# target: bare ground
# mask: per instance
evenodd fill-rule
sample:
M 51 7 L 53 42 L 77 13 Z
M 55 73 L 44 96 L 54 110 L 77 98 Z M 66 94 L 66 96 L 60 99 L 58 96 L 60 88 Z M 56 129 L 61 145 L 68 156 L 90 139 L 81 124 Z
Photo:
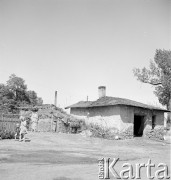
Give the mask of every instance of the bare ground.
M 127 162 L 132 164 L 134 169 L 134 175 L 135 173 L 135 163 L 147 163 L 148 159 L 157 165 L 160 163 L 166 163 L 169 167 L 169 176 L 170 174 L 170 144 L 163 145 L 163 142 L 159 142 L 142 138 L 135 138 L 131 140 L 116 140 L 114 141 L 88 137 L 84 137 L 79 134 L 67 134 L 45 133 L 30 133 L 26 136 L 32 141 L 28 142 L 20 142 L 12 140 L 0 140 L 0 180 L 64 180 L 97 180 L 99 171 L 98 166 L 98 159 L 105 157 L 116 158 L 120 159 L 114 168 L 119 172 L 124 169 L 122 165 Z M 147 179 L 146 172 L 146 168 L 142 168 L 141 173 L 141 179 L 143 180 Z M 152 174 L 159 169 L 158 167 L 152 169 Z M 110 178 L 113 179 L 113 177 L 110 173 Z

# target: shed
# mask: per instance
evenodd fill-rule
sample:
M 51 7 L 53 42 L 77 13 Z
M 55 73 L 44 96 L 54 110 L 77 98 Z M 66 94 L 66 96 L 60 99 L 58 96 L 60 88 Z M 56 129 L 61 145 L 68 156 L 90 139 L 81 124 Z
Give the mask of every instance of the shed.
M 141 136 L 149 134 L 150 131 L 164 129 L 164 113 L 169 111 L 165 109 L 145 104 L 131 100 L 123 98 L 114 97 L 106 96 L 105 90 L 105 86 L 99 86 L 99 98 L 95 101 L 81 101 L 75 104 L 66 107 L 66 109 L 70 108 L 70 113 L 78 118 L 84 118 L 86 123 L 89 124 L 93 123 L 110 129 L 121 133 L 125 131 L 131 130 L 132 136 Z M 104 92 L 100 92 L 102 88 Z

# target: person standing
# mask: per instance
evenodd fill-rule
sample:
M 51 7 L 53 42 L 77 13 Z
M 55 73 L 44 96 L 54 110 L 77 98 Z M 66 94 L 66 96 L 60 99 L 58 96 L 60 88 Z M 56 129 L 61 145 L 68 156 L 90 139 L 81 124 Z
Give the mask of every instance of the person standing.
M 31 119 L 31 123 L 32 123 L 31 127 L 31 131 L 36 132 L 37 131 L 38 123 L 38 114 L 37 110 L 35 110 L 32 112 Z
M 19 138 L 20 143 L 21 141 L 25 141 L 25 134 L 27 134 L 27 129 L 26 124 L 27 126 L 26 118 L 22 116 L 21 116 L 20 120 L 21 120 L 20 128 L 20 132 L 19 135 L 20 133 Z

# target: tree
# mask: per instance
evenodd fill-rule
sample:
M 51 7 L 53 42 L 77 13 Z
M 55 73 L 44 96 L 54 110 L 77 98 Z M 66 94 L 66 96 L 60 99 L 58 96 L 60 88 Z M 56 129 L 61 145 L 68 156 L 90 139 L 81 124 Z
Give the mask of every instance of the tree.
M 18 77 L 14 74 L 12 74 L 9 78 L 9 80 L 7 82 L 7 87 L 11 93 L 12 92 L 14 95 L 14 99 L 16 103 L 16 106 L 22 106 L 20 105 L 30 104 L 30 101 L 28 96 L 27 95 L 27 85 L 26 85 L 24 80 L 20 77 Z
M 42 105 L 43 103 L 43 102 L 42 98 L 38 97 L 36 92 L 34 91 L 27 91 L 27 95 L 29 99 L 31 105 L 32 103 L 33 106 L 38 105 Z
M 4 111 L 12 112 L 16 111 L 17 108 L 22 106 L 31 105 L 33 106 L 42 104 L 43 102 L 43 100 L 42 99 L 37 97 L 37 93 L 34 91 L 27 91 L 27 86 L 25 83 L 24 79 L 23 79 L 20 77 L 18 77 L 14 74 L 12 74 L 9 78 L 6 85 L 4 84 L 0 84 L 0 109 Z
M 4 84 L 0 84 L 0 111 L 5 112 L 10 112 L 12 108 L 13 109 L 14 109 L 16 104 L 14 99 L 14 95 Z
M 141 81 L 141 82 L 149 84 L 154 86 L 155 88 L 154 94 L 158 97 L 159 102 L 163 105 L 167 105 L 166 106 L 169 111 L 171 111 L 171 51 L 169 50 L 163 50 L 157 49 L 154 57 L 154 61 L 151 61 L 150 64 L 149 69 L 145 68 L 145 67 L 141 69 L 137 68 L 136 68 L 133 70 L 134 74 L 137 78 L 137 80 Z M 171 114 L 169 115 L 168 116 L 168 120 L 170 123 L 171 118 Z
M 42 105 L 43 103 L 43 99 L 40 97 L 38 97 L 37 100 L 37 105 Z

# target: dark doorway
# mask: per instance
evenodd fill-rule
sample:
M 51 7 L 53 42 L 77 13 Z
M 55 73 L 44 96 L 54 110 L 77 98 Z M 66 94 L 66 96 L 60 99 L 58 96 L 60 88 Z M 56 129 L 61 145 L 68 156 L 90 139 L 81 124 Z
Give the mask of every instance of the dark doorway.
M 152 117 L 152 129 L 154 129 L 156 124 L 156 116 L 154 114 Z
M 134 136 L 137 137 L 141 137 L 143 135 L 144 125 L 144 116 L 136 115 L 134 115 Z

